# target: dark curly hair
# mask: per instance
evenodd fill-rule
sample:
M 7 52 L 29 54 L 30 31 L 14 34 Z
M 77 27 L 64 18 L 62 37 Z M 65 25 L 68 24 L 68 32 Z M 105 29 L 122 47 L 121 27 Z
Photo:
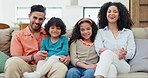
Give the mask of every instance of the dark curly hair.
M 62 20 L 60 18 L 52 17 L 45 25 L 45 30 L 47 34 L 47 35 L 51 36 L 49 32 L 49 28 L 52 26 L 55 26 L 60 27 L 61 31 L 61 32 L 60 36 L 66 33 L 66 26 Z
M 108 21 L 106 16 L 108 8 L 111 6 L 116 6 L 118 9 L 119 13 L 119 17 L 120 17 L 117 21 L 118 30 L 122 30 L 124 28 L 131 29 L 131 27 L 133 24 L 133 23 L 130 16 L 129 11 L 127 9 L 122 3 L 118 2 L 108 2 L 104 4 L 103 5 L 100 10 L 98 14 L 98 19 L 99 23 L 98 21 L 99 29 L 106 27 L 107 25 L 108 27 Z
M 90 38 L 93 43 L 95 38 L 95 37 L 97 33 L 98 28 L 95 22 L 92 20 L 88 18 L 83 18 L 79 20 L 75 25 L 73 29 L 71 39 L 70 37 L 69 45 L 74 41 L 76 41 L 78 39 L 85 39 L 81 36 L 80 31 L 80 25 L 83 23 L 89 23 L 91 25 L 92 29 L 92 34 Z

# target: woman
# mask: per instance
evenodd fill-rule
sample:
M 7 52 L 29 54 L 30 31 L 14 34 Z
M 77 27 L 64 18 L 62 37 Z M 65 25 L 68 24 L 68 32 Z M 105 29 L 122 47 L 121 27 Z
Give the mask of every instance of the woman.
M 133 24 L 128 11 L 124 5 L 120 3 L 112 2 L 107 2 L 102 6 L 98 15 L 99 19 L 99 28 L 95 41 L 95 49 L 98 54 L 100 57 L 100 59 L 98 63 L 97 64 L 96 70 L 94 76 L 97 78 L 105 78 L 107 77 L 112 78 L 116 78 L 118 72 L 119 73 L 127 73 L 130 71 L 130 67 L 128 63 L 125 61 L 128 59 L 132 59 L 135 53 L 135 44 L 134 40 L 133 33 L 130 29 L 130 28 Z

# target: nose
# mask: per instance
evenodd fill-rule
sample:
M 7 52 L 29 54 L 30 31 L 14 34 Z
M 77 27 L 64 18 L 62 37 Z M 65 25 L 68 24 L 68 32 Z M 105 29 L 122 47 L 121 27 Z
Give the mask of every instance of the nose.
M 35 23 L 39 23 L 39 21 L 41 20 L 37 19 L 36 18 Z
M 84 33 L 87 33 L 88 31 L 89 30 L 85 30 Z

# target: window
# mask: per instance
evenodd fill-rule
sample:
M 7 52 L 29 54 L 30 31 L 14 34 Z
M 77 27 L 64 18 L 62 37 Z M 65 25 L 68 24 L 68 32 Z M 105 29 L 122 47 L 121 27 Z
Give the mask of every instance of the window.
M 30 7 L 28 6 L 19 6 L 16 8 L 16 12 L 15 19 L 16 17 L 16 22 L 18 23 L 22 22 L 20 23 L 29 23 L 28 15 L 30 11 Z M 45 21 L 49 20 L 51 17 L 57 17 L 62 18 L 62 7 L 46 7 L 46 20 Z
M 100 10 L 100 7 L 83 7 L 83 18 L 89 18 L 93 20 L 97 25 L 98 22 L 98 18 L 97 18 L 99 10 Z

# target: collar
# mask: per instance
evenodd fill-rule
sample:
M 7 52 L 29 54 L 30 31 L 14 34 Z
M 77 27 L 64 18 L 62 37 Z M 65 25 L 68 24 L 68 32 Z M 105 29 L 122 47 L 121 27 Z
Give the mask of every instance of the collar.
M 29 24 L 24 30 L 25 34 L 24 32 L 24 35 L 31 35 L 32 33 L 29 28 Z M 41 27 L 40 33 L 44 34 L 45 36 L 46 33 L 43 27 Z
M 128 30 L 129 29 L 123 28 L 121 32 L 121 33 Z M 108 27 L 106 26 L 103 30 L 103 31 L 108 30 L 109 31 Z

